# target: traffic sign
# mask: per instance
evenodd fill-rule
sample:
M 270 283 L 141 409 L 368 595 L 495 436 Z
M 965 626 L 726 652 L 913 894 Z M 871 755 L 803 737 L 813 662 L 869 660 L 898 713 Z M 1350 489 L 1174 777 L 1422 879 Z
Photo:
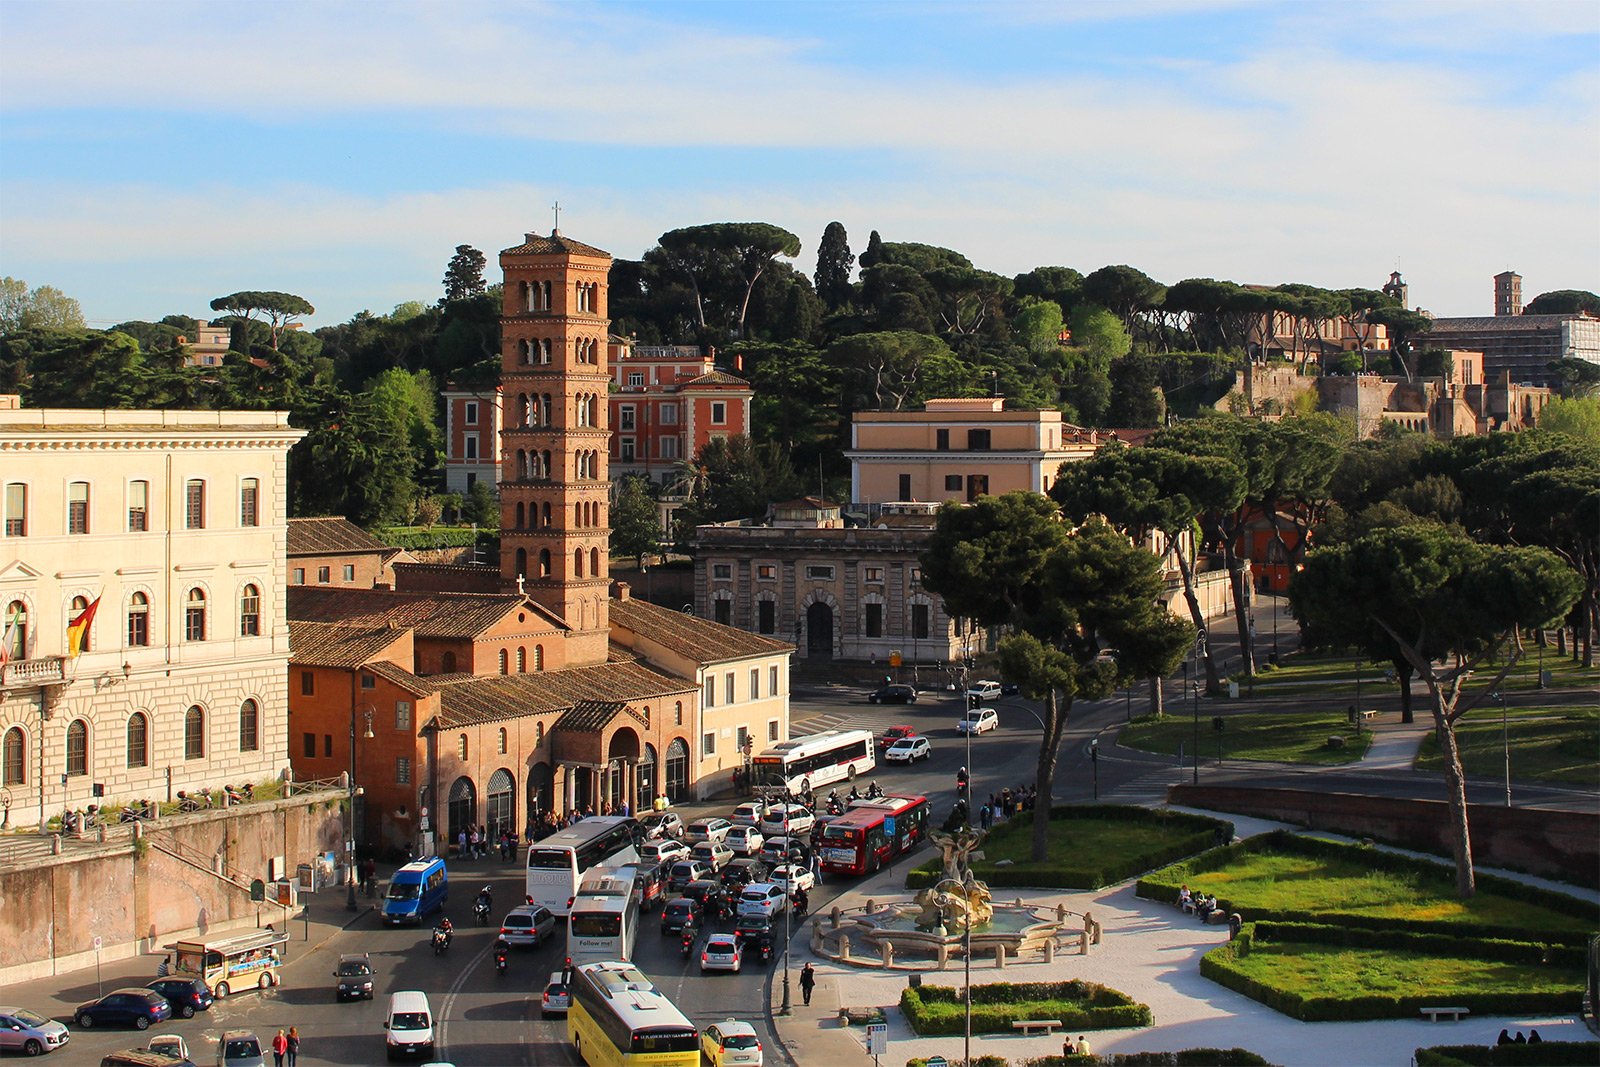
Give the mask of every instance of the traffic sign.
M 100 951 L 103 946 L 103 939 L 101 935 L 95 935 L 93 938 L 93 947 L 96 952 Z
M 887 1052 L 887 1037 L 888 1027 L 886 1023 L 872 1023 L 867 1025 L 867 1037 L 868 1053 L 876 1057 L 883 1055 Z

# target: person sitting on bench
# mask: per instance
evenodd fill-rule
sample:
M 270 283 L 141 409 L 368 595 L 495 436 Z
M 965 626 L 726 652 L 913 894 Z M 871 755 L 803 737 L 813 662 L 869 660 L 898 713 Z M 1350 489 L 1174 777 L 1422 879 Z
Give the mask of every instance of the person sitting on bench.
M 1178 904 L 1181 910 L 1186 913 L 1193 911 L 1194 907 L 1194 897 L 1188 886 L 1185 884 L 1181 886 L 1178 898 Z

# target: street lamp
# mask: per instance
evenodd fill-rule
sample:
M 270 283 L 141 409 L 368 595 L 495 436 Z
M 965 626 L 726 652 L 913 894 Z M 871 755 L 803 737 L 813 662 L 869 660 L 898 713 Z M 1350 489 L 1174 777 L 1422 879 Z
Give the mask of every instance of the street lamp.
M 347 911 L 357 911 L 356 886 L 354 862 L 355 806 L 358 790 L 356 784 L 356 758 L 355 754 L 357 707 L 352 706 L 349 737 L 350 741 L 349 793 L 347 815 L 346 857 Z M 371 739 L 375 736 L 372 729 L 373 707 L 369 704 L 363 704 L 365 724 L 363 739 Z
M 1491 694 L 1491 698 L 1499 698 L 1502 708 L 1502 729 L 1504 768 L 1505 805 L 1509 807 L 1512 803 L 1511 781 L 1509 759 L 1509 744 L 1508 721 L 1505 692 L 1503 688 Z
M 950 910 L 952 906 L 960 907 L 962 914 L 964 970 L 964 1047 L 963 1064 L 971 1064 L 971 944 L 970 901 L 963 895 L 959 896 L 952 893 L 949 887 L 962 887 L 962 882 L 946 877 L 934 886 L 935 900 L 940 909 L 947 932 L 950 919 Z
M 1198 659 L 1206 653 L 1206 633 L 1202 629 L 1197 635 L 1191 652 L 1193 664 L 1192 695 L 1194 744 L 1193 763 L 1193 783 L 1199 785 L 1200 735 L 1198 709 L 1198 697 L 1200 686 L 1198 667 Z
M 1093 738 L 1090 743 L 1089 753 L 1091 761 L 1093 784 L 1093 797 L 1096 802 L 1098 801 L 1098 738 Z

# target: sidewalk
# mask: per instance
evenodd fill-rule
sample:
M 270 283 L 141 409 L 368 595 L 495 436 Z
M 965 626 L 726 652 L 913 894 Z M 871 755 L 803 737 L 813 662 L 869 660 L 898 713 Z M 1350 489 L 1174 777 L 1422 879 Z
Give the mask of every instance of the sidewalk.
M 992 959 L 973 961 L 972 983 L 1090 980 L 1121 991 L 1151 1008 L 1155 1023 L 1149 1028 L 1090 1032 L 1088 1036 L 1097 1055 L 1203 1047 L 1245 1047 L 1284 1067 L 1335 1065 L 1407 1065 L 1416 1047 L 1440 1044 L 1492 1043 L 1500 1029 L 1538 1029 L 1547 1041 L 1579 1041 L 1593 1038 L 1577 1017 L 1473 1017 L 1455 1024 L 1406 1019 L 1341 1023 L 1302 1023 L 1202 978 L 1198 958 L 1227 940 L 1227 928 L 1202 925 L 1169 906 L 1136 898 L 1132 882 L 1092 893 L 1004 890 L 1004 898 L 1091 912 L 1104 927 L 1104 938 L 1090 956 L 1058 955 L 1054 963 L 1012 962 L 998 972 Z M 943 1055 L 954 1064 L 963 1056 L 963 1037 L 917 1037 L 895 1007 L 911 972 L 853 968 L 811 955 L 808 934 L 797 934 L 792 946 L 793 1016 L 777 1015 L 782 975 L 776 972 L 772 985 L 774 1021 L 779 1040 L 796 1064 L 868 1064 L 864 1028 L 838 1026 L 838 1008 L 887 1006 L 889 1047 L 884 1067 L 897 1067 L 913 1056 Z M 1016 1064 L 1033 1057 L 1060 1054 L 1063 1035 L 1023 1036 L 1008 1034 L 973 1034 L 973 1055 L 997 1054 Z M 866 880 L 836 901 L 842 907 L 858 906 L 866 898 L 905 894 L 903 867 Z M 1242 838 L 1282 827 L 1282 823 L 1225 814 Z M 797 985 L 800 966 L 810 961 L 819 977 L 811 1006 L 804 1006 Z M 964 973 L 958 960 L 946 972 L 922 971 L 924 983 L 961 987 Z M 1562 890 L 1600 903 L 1600 894 L 1559 886 Z M 1515 872 L 1493 872 L 1533 884 L 1550 884 Z

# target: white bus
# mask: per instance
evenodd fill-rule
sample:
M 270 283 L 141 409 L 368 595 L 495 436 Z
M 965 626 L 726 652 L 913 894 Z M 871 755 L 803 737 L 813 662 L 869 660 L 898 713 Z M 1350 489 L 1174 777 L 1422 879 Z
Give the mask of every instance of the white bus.
M 635 819 L 622 816 L 603 816 L 584 819 L 568 828 L 530 845 L 527 854 L 526 895 L 534 903 L 545 906 L 558 916 L 564 916 L 583 879 L 592 868 L 638 863 L 635 843 L 640 831 Z
M 632 866 L 594 868 L 585 876 L 575 897 L 568 918 L 567 957 L 575 964 L 606 961 L 627 961 L 631 959 L 641 919 L 641 899 L 640 870 Z
M 756 789 L 780 790 L 792 795 L 819 788 L 829 783 L 871 772 L 876 765 L 874 734 L 864 730 L 836 730 L 800 737 L 775 745 L 755 757 L 752 764 L 753 784 Z
M 575 967 L 570 985 L 571 1000 L 567 1018 L 567 1036 L 584 1062 L 593 1067 L 612 1067 L 617 1064 L 656 1067 L 699 1067 L 701 1060 L 698 1031 L 682 1012 L 631 963 L 615 961 L 591 963 Z

